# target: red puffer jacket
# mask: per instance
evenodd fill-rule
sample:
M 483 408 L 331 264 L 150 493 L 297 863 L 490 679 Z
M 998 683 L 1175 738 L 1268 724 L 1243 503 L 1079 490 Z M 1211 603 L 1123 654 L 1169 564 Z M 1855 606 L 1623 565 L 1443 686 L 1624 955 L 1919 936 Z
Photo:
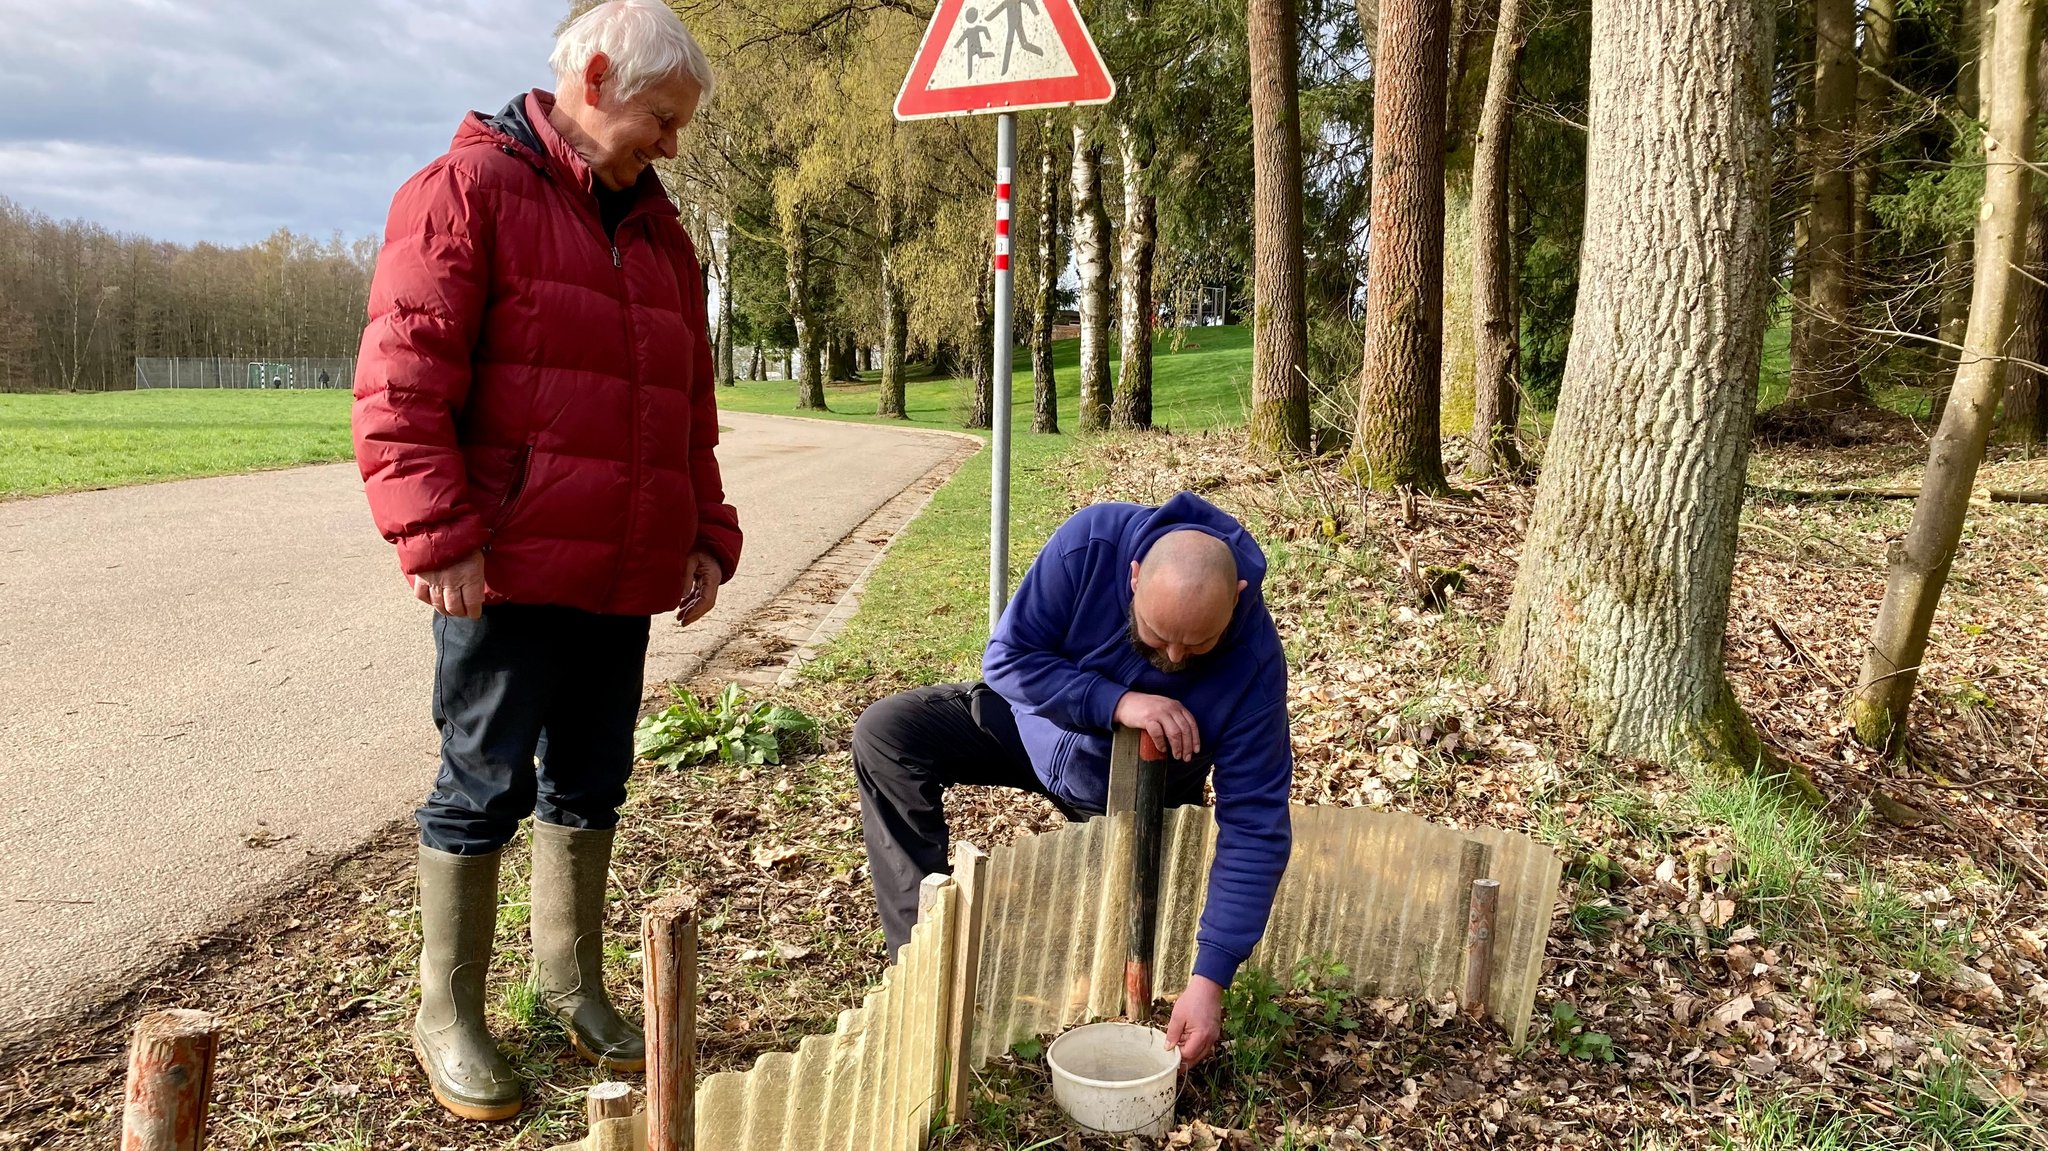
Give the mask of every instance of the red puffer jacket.
M 536 90 L 493 117 L 471 114 L 444 155 L 414 177 L 396 194 L 373 283 L 355 385 L 353 438 L 372 513 L 407 574 L 438 570 L 483 548 L 489 601 L 564 605 L 609 614 L 656 614 L 676 608 L 683 597 L 685 560 L 694 549 L 710 553 L 730 578 L 742 549 L 737 514 L 725 499 L 714 451 L 718 438 L 705 296 L 695 252 L 654 172 L 644 173 L 612 239 L 607 239 L 588 166 L 547 122 L 554 97 Z

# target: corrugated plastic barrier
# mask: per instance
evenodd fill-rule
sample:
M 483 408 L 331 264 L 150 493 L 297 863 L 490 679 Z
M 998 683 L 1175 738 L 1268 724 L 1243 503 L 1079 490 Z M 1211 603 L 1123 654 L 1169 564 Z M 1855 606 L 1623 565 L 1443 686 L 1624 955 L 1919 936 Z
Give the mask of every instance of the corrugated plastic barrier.
M 970 1073 L 1020 1040 L 1053 1034 L 1081 1021 L 1123 1015 L 1129 817 L 1121 814 L 1022 839 L 986 855 L 964 846 L 956 859 L 956 879 L 935 876 L 925 882 L 923 919 L 893 968 L 860 1008 L 842 1013 L 834 1034 L 806 1038 L 795 1053 L 766 1054 L 750 1072 L 711 1075 L 697 1091 L 697 1134 L 700 1151 L 918 1151 L 934 1125 L 965 1110 Z M 1522 834 L 1442 828 L 1415 816 L 1360 809 L 1295 807 L 1293 860 L 1279 889 L 1266 935 L 1249 962 L 1283 978 L 1305 959 L 1327 981 L 1381 997 L 1443 999 L 1461 993 L 1471 881 L 1488 877 L 1500 883 L 1487 1011 L 1519 1043 L 1527 1031 L 1561 871 L 1555 852 Z M 1217 831 L 1209 809 L 1187 806 L 1166 814 L 1155 965 L 1161 995 L 1183 988 L 1190 966 Z

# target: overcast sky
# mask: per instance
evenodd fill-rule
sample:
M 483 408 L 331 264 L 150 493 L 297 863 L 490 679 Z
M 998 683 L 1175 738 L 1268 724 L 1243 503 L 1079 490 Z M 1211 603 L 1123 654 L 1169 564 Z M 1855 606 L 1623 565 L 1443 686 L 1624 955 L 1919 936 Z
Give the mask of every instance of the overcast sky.
M 552 85 L 545 65 L 555 25 L 568 9 L 567 0 L 0 0 L 0 195 L 57 218 L 84 218 L 114 229 L 177 242 L 252 243 L 283 227 L 318 237 L 380 235 L 391 195 L 408 176 L 444 151 L 463 114 L 473 108 L 495 111 L 515 92 Z

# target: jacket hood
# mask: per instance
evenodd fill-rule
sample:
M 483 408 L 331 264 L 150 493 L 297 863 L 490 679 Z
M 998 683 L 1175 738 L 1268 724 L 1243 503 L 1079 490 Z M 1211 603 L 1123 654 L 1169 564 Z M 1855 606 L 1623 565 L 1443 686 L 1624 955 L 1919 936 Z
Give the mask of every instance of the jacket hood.
M 1230 625 L 1222 640 L 1226 644 L 1236 639 L 1248 617 L 1262 609 L 1262 586 L 1268 563 L 1260 547 L 1235 519 L 1194 493 L 1180 492 L 1147 515 L 1136 516 L 1128 523 L 1120 549 L 1127 569 L 1128 561 L 1142 562 L 1154 544 L 1165 535 L 1179 530 L 1195 530 L 1219 539 L 1231 548 L 1239 577 L 1248 585 L 1238 598 Z M 1127 579 L 1119 582 L 1123 604 L 1128 608 L 1131 593 Z

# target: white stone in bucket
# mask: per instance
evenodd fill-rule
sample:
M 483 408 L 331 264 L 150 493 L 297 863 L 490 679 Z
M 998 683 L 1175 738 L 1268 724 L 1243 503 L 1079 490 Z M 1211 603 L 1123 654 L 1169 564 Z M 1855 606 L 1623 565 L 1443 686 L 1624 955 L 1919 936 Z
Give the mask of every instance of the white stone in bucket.
M 1117 1021 L 1084 1025 L 1061 1035 L 1047 1050 L 1055 1100 L 1079 1126 L 1098 1134 L 1165 1136 L 1170 1126 L 1178 1087 L 1179 1056 L 1157 1029 Z

